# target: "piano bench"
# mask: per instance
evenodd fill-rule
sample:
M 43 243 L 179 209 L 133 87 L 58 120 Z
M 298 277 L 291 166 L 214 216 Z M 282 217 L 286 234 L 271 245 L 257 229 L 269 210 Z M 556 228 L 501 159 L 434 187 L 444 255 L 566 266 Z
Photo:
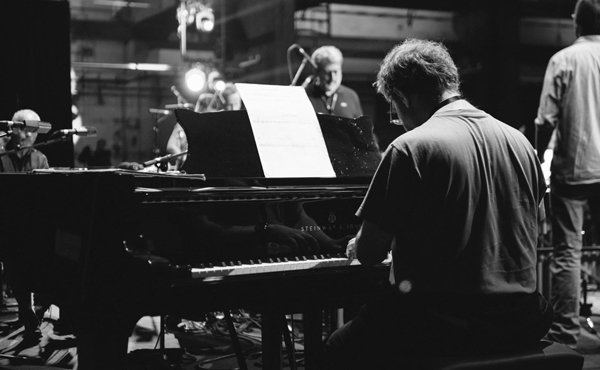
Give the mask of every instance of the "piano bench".
M 492 355 L 480 356 L 474 356 L 448 357 L 425 360 L 416 367 L 420 370 L 539 370 L 582 370 L 584 361 L 583 356 L 565 345 L 553 342 L 542 340 L 540 343 L 531 349 Z

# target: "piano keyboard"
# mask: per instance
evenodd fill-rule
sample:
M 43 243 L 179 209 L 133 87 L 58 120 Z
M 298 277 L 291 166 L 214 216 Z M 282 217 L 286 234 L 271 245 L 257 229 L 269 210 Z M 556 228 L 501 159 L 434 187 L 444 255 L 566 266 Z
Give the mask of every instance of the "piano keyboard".
M 212 266 L 192 267 L 191 272 L 192 278 L 214 278 L 230 276 L 289 271 L 325 268 L 335 267 L 360 265 L 359 261 L 355 259 L 349 259 L 343 255 L 337 256 L 321 256 L 304 257 L 282 258 L 270 259 L 266 261 L 259 260 L 253 261 L 243 261 L 231 262 L 228 264 L 224 263 L 220 266 Z

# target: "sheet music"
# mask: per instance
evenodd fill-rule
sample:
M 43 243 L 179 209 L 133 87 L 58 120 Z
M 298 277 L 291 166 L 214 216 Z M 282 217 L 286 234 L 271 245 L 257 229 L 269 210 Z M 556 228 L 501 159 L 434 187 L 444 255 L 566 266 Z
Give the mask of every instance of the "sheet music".
M 335 175 L 317 117 L 303 87 L 299 86 L 285 86 L 236 83 L 237 87 L 248 113 L 265 177 L 335 177 Z

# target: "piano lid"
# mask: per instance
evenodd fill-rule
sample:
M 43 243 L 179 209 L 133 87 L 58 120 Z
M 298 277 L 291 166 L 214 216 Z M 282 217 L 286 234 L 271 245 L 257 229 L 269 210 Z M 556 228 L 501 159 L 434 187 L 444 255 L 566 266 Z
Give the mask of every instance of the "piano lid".
M 188 173 L 203 173 L 208 178 L 265 178 L 249 118 L 245 110 L 198 113 L 189 110 L 177 109 L 175 113 L 179 124 L 184 128 L 188 142 L 188 158 L 181 169 Z M 330 115 L 317 114 L 330 159 L 337 178 L 362 180 L 361 183 L 370 180 L 380 161 L 380 152 L 373 133 L 373 126 L 369 117 L 365 116 L 353 119 Z

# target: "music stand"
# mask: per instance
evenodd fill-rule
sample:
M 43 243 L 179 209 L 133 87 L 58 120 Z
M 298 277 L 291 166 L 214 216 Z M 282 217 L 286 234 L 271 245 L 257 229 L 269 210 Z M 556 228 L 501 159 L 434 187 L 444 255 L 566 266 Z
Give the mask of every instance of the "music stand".
M 209 177 L 237 177 L 260 178 L 265 177 L 248 114 L 245 110 L 197 113 L 189 110 L 175 109 L 175 116 L 187 135 L 189 156 L 181 169 L 189 173 L 202 173 Z M 365 116 L 353 119 L 330 115 L 317 115 L 331 162 L 337 177 L 358 177 L 371 178 L 379 163 L 380 153 L 373 132 L 373 127 L 369 118 Z

